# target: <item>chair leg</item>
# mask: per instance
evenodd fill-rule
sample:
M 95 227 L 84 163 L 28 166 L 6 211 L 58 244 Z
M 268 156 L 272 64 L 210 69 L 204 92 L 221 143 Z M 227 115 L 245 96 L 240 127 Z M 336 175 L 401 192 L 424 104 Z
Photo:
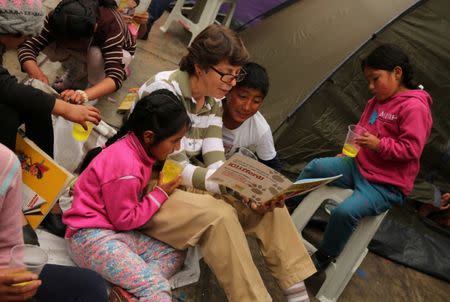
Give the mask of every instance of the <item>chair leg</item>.
M 180 19 L 185 17 L 182 14 L 182 8 L 186 0 L 177 0 L 176 4 L 175 5 L 165 22 L 160 28 L 161 31 L 165 33 L 169 28 L 173 22 Z

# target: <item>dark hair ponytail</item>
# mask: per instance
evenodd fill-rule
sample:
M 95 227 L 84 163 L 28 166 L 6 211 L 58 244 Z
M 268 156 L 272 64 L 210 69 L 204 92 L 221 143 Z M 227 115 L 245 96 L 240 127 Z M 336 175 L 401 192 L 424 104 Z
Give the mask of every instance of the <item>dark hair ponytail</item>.
M 114 136 L 107 140 L 106 146 L 109 146 L 128 133 L 132 132 L 141 140 L 145 131 L 150 130 L 154 133 L 154 138 L 153 145 L 157 144 L 176 133 L 184 127 L 190 128 L 191 122 L 183 103 L 177 96 L 168 90 L 163 89 L 155 91 L 139 100 L 129 118 L 118 131 Z M 102 148 L 98 147 L 89 151 L 86 155 L 80 167 L 80 173 L 84 170 L 95 157 L 101 152 Z
M 395 67 L 399 66 L 402 70 L 402 85 L 409 89 L 417 89 L 418 85 L 413 79 L 414 72 L 412 66 L 408 57 L 401 48 L 395 45 L 391 44 L 382 44 L 370 53 L 366 58 L 362 60 L 361 67 L 363 70 L 367 67 L 375 69 L 379 69 L 389 71 L 393 71 Z

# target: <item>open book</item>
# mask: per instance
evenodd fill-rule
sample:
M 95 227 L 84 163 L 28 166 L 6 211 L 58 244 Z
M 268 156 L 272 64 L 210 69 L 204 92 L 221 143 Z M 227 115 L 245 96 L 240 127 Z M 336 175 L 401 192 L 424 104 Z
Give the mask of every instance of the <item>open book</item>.
M 16 153 L 20 161 L 22 170 L 23 192 L 23 204 L 22 209 L 25 216 L 32 228 L 36 229 L 51 209 L 54 204 L 73 178 L 73 175 L 59 165 L 36 145 L 32 141 L 18 133 L 16 141 Z
M 332 177 L 307 179 L 300 180 L 293 183 L 287 178 L 278 172 L 263 164 L 251 158 L 236 153 L 211 175 L 208 179 L 236 191 L 242 195 L 260 203 L 264 203 L 278 196 L 283 195 L 288 198 L 303 194 L 312 191 L 337 179 L 343 175 L 337 175 Z

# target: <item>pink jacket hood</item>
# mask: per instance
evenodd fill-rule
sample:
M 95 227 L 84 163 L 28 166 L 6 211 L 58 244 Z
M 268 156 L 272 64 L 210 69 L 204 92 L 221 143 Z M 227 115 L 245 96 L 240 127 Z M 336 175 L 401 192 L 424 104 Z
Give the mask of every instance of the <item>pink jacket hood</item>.
M 377 153 L 367 148 L 361 148 L 356 159 L 359 170 L 368 181 L 393 185 L 399 188 L 405 196 L 411 192 L 415 178 L 420 170 L 420 156 L 431 132 L 432 124 L 431 106 L 432 102 L 431 96 L 424 90 L 417 89 L 401 92 L 383 101 L 377 101 L 374 97 L 368 102 L 358 123 L 380 139 L 380 147 Z

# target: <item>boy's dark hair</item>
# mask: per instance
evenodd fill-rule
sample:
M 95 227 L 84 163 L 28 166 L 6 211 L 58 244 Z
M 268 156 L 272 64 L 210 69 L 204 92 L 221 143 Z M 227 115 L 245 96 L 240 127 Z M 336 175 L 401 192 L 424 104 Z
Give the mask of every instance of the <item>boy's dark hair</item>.
M 173 135 L 184 127 L 190 128 L 191 121 L 181 100 L 173 93 L 165 89 L 155 91 L 139 100 L 130 116 L 117 133 L 106 142 L 107 147 L 131 131 L 141 140 L 145 131 L 150 130 L 154 133 L 154 140 L 152 145 L 156 145 L 165 139 Z M 80 173 L 86 168 L 93 159 L 96 156 L 101 152 L 102 148 L 98 147 L 89 151 L 86 155 L 80 167 Z
M 391 44 L 382 44 L 370 53 L 366 58 L 362 60 L 361 67 L 363 71 L 367 67 L 375 69 L 379 69 L 389 71 L 393 71 L 395 67 L 399 66 L 402 70 L 403 74 L 402 79 L 402 83 L 406 88 L 413 89 L 417 89 L 418 87 L 417 83 L 413 79 L 414 72 L 412 66 L 408 57 L 403 50 L 399 47 L 395 45 Z
M 49 17 L 49 26 L 57 38 L 62 38 L 72 40 L 83 38 L 88 38 L 93 35 L 98 15 L 97 10 L 99 6 L 110 8 L 114 8 L 117 7 L 115 0 L 62 0 L 50 14 Z
M 212 24 L 199 33 L 188 48 L 188 54 L 182 58 L 179 64 L 180 70 L 188 72 L 189 75 L 195 75 L 195 69 L 194 64 L 198 64 L 205 70 L 212 66 L 217 64 L 223 60 L 227 60 L 232 66 L 243 66 L 247 61 L 249 56 L 248 52 L 239 36 L 233 31 L 227 27 L 220 25 Z
M 254 62 L 247 62 L 243 67 L 246 74 L 242 81 L 236 83 L 236 88 L 242 87 L 251 88 L 259 90 L 265 98 L 269 90 L 269 80 L 268 75 L 264 67 Z

